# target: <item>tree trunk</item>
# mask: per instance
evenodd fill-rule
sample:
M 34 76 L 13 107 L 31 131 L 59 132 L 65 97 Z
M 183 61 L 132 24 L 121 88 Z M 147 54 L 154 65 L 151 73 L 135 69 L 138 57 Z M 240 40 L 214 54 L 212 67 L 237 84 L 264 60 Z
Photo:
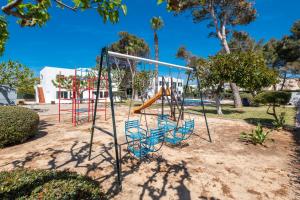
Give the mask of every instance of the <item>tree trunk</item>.
M 237 85 L 234 83 L 230 83 L 230 87 L 232 91 L 233 95 L 234 103 L 235 108 L 239 108 L 242 107 L 242 103 L 241 98 L 239 93 L 239 89 Z
M 131 79 L 132 83 L 132 99 L 134 99 L 135 101 L 136 97 L 136 91 L 134 87 L 134 83 L 135 73 L 134 71 L 132 74 L 132 81 Z
M 222 110 L 220 96 L 218 93 L 216 96 L 215 102 L 216 100 L 216 106 L 218 116 L 219 115 L 223 115 Z
M 281 92 L 284 88 L 285 82 L 286 82 L 287 72 L 284 72 L 284 75 L 282 85 L 280 89 Z
M 230 83 L 230 87 L 232 91 L 233 95 L 234 104 L 235 108 L 239 108 L 242 107 L 242 103 L 241 98 L 239 92 L 239 88 L 235 83 L 231 82 Z M 230 52 L 230 49 L 227 42 L 226 38 L 224 37 L 222 40 L 222 44 L 227 54 L 231 53 Z
M 155 58 L 158 62 L 159 58 L 159 51 L 158 40 L 158 36 L 155 30 L 154 35 L 155 51 Z M 155 95 L 158 91 L 158 64 L 156 64 L 155 67 Z

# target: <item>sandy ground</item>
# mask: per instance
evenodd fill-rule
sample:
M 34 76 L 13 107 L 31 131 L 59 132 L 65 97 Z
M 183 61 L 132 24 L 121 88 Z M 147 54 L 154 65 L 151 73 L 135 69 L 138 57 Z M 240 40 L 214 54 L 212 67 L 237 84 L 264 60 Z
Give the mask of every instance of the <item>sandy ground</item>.
M 237 199 L 298 199 L 295 179 L 299 178 L 299 171 L 295 171 L 295 159 L 297 159 L 295 142 L 291 133 L 283 131 L 273 133 L 265 146 L 256 146 L 239 142 L 239 135 L 241 131 L 250 131 L 254 126 L 241 121 L 223 120 L 210 118 L 209 123 L 213 142 L 209 143 L 203 119 L 201 116 L 185 116 L 196 119 L 196 125 L 195 134 L 181 145 L 176 147 L 164 145 L 160 151 L 140 161 L 134 158 L 127 153 L 125 144 L 121 149 L 122 163 L 122 191 L 117 192 L 116 171 L 114 167 L 115 159 L 113 140 L 110 136 L 99 131 L 95 131 L 92 159 L 88 162 L 88 155 L 91 123 L 84 123 L 76 127 L 72 126 L 69 113 L 64 115 L 61 124 L 57 120 L 57 110 L 55 105 L 35 106 L 33 108 L 39 110 L 40 118 L 40 130 L 38 136 L 25 143 L 0 150 L 0 170 L 11 170 L 17 168 L 48 169 L 68 170 L 89 176 L 100 182 L 102 188 L 111 199 Z M 117 118 L 118 137 L 119 143 L 125 142 L 124 133 L 124 121 L 127 117 L 128 107 L 118 106 L 116 110 Z M 111 118 L 105 120 L 102 111 L 97 121 L 97 125 L 110 132 L 112 131 Z M 149 127 L 156 127 L 155 115 L 148 115 L 147 120 Z M 139 115 L 132 115 L 130 119 L 138 119 Z M 157 110 L 147 110 L 151 113 L 157 113 Z M 141 122 L 145 124 L 144 118 Z

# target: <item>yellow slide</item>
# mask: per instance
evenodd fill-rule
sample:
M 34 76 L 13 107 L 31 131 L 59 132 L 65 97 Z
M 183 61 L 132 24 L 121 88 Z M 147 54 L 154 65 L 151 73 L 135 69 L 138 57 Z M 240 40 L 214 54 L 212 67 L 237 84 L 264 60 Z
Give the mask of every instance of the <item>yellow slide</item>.
M 155 102 L 163 95 L 163 91 L 162 88 L 161 88 L 158 93 L 157 93 L 143 104 L 140 106 L 134 109 L 133 112 L 136 113 L 136 114 L 141 112 L 141 110 L 146 108 L 150 106 Z M 166 95 L 169 96 L 170 96 L 170 90 L 168 87 L 166 90 Z

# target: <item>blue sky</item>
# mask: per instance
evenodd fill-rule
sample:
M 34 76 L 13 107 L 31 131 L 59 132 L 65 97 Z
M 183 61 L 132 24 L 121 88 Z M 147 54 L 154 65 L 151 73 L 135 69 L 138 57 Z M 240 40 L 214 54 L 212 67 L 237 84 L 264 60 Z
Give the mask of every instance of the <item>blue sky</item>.
M 208 34 L 211 30 L 206 27 L 206 21 L 199 24 L 194 24 L 189 14 L 184 14 L 176 17 L 166 11 L 164 6 L 157 6 L 155 0 L 122 0 L 128 5 L 128 12 L 127 16 L 122 16 L 119 23 L 114 25 L 109 23 L 103 24 L 102 20 L 98 15 L 96 10 L 76 13 L 68 10 L 64 10 L 54 7 L 50 9 L 51 19 L 43 28 L 21 28 L 15 23 L 16 19 L 9 17 L 9 27 L 10 37 L 7 43 L 4 55 L 0 60 L 16 60 L 28 66 L 38 74 L 40 70 L 45 66 L 52 66 L 72 68 L 79 67 L 87 67 L 95 65 L 95 58 L 99 53 L 102 47 L 108 45 L 117 40 L 119 31 L 127 31 L 145 39 L 151 47 L 151 53 L 153 56 L 153 34 L 149 22 L 152 16 L 162 16 L 165 22 L 165 27 L 159 32 L 160 46 L 160 60 L 179 64 L 183 64 L 183 61 L 176 59 L 175 56 L 176 50 L 182 45 L 186 46 L 192 52 L 197 55 L 205 57 L 215 54 L 220 48 L 219 40 L 212 38 L 208 38 Z M 249 32 L 251 36 L 258 40 L 262 38 L 267 40 L 273 37 L 278 39 L 289 32 L 290 27 L 295 20 L 300 19 L 300 0 L 289 0 L 282 2 L 282 0 L 257 0 L 255 6 L 258 11 L 258 17 L 256 21 L 247 26 L 240 27 L 238 28 Z

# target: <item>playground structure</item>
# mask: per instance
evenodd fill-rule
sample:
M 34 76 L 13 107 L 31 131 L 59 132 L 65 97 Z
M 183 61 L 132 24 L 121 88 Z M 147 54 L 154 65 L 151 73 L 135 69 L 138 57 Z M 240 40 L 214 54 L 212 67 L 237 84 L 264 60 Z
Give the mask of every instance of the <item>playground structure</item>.
M 95 108 L 98 111 L 103 111 L 105 120 L 107 120 L 107 108 L 108 86 L 108 76 L 101 76 L 99 81 L 103 84 L 101 89 L 104 89 L 104 96 L 101 98 L 97 98 L 97 102 L 99 101 L 104 104 L 102 108 L 94 107 L 95 101 L 96 101 L 95 94 L 95 85 L 97 78 L 93 70 L 87 68 L 83 69 L 74 69 L 74 75 L 70 77 L 68 88 L 70 92 L 70 98 L 65 98 L 62 94 L 62 89 L 66 90 L 62 85 L 62 81 L 68 79 L 60 74 L 57 79 L 58 85 L 58 121 L 61 122 L 61 115 L 67 113 L 71 113 L 71 119 L 73 126 L 77 126 L 80 122 L 85 120 L 89 122 L 93 117 L 92 113 L 93 113 Z M 71 109 L 62 109 L 62 100 L 71 101 L 72 106 Z M 87 98 L 84 98 L 84 93 L 87 94 Z
M 98 74 L 96 99 L 94 107 L 95 107 L 93 115 L 93 121 L 91 129 L 91 133 L 89 155 L 89 160 L 91 159 L 92 147 L 95 128 L 113 137 L 114 141 L 114 147 L 116 160 L 117 182 L 120 190 L 121 188 L 121 164 L 120 159 L 121 157 L 119 149 L 122 145 L 127 145 L 128 151 L 138 158 L 141 158 L 145 156 L 149 153 L 156 152 L 162 148 L 164 141 L 177 144 L 184 140 L 188 139 L 194 131 L 195 122 L 193 119 L 184 121 L 180 127 L 178 122 L 183 119 L 184 109 L 184 94 L 186 91 L 190 80 L 190 76 L 193 68 L 173 64 L 124 54 L 108 51 L 107 48 L 103 48 L 101 52 L 100 63 Z M 188 72 L 188 76 L 181 102 L 179 108 L 178 101 L 176 106 L 179 111 L 176 123 L 170 121 L 169 115 L 164 114 L 164 97 L 166 97 L 171 108 L 171 116 L 174 113 L 172 105 L 169 100 L 168 96 L 173 95 L 169 88 L 164 87 L 164 82 L 161 90 L 149 100 L 145 102 L 138 108 L 134 109 L 134 113 L 139 113 L 144 109 L 150 106 L 161 97 L 161 113 L 157 116 L 158 123 L 156 129 L 148 129 L 146 130 L 142 128 L 139 120 L 129 120 L 125 121 L 125 130 L 126 142 L 122 144 L 118 144 L 116 122 L 115 116 L 114 99 L 112 91 L 112 83 L 110 57 L 121 59 L 133 60 L 153 64 L 157 64 L 174 68 L 185 70 Z M 104 71 L 104 66 L 106 62 L 107 68 L 109 94 L 111 111 L 113 134 L 96 125 L 97 107 L 102 71 Z M 208 125 L 204 107 L 204 104 L 202 103 L 203 112 L 210 143 L 211 139 Z M 202 93 L 200 89 L 200 80 L 197 78 L 197 83 L 200 93 L 200 98 L 203 103 Z M 171 133 L 171 137 L 167 137 L 167 132 Z M 175 114 L 172 118 L 176 118 Z

